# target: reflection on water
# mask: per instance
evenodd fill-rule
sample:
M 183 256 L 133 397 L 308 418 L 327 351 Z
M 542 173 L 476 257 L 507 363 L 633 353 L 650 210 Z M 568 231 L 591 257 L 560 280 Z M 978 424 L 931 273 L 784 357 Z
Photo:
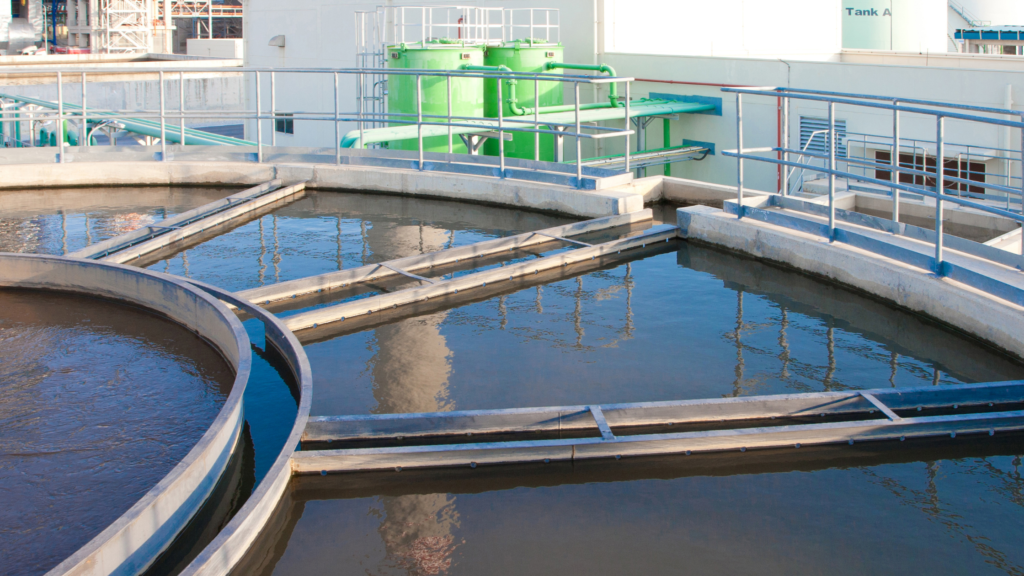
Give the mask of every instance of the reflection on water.
M 86 297 L 7 289 L 0 291 L 0 538 L 0 572 L 6 575 L 43 574 L 92 538 L 134 504 L 181 460 L 212 423 L 231 388 L 234 374 L 212 347 L 184 328 L 138 309 Z
M 242 571 L 282 575 L 343 570 L 374 574 L 697 573 L 964 573 L 981 569 L 1020 573 L 1024 559 L 1014 542 L 1024 520 L 1018 440 L 973 447 L 956 460 L 943 445 L 926 456 L 919 447 L 881 456 L 859 447 L 874 463 L 860 467 L 835 451 L 806 450 L 801 470 L 756 471 L 725 457 L 663 460 L 617 473 L 600 463 L 553 465 L 535 474 L 545 478 L 539 486 L 523 468 L 495 468 L 478 481 L 451 469 L 434 474 L 350 475 L 298 481 L 263 549 L 251 555 Z M 1020 378 L 1024 371 L 1019 363 L 913 315 L 826 283 L 723 252 L 679 242 L 646 249 L 646 257 L 573 277 L 571 270 L 553 282 L 307 344 L 315 380 L 313 415 L 379 413 L 645 401 L 959 383 Z
M 197 279 L 235 291 L 473 243 L 485 240 L 569 223 L 574 220 L 562 217 L 455 202 L 373 194 L 307 191 L 305 198 L 276 207 L 271 213 L 259 215 L 216 237 L 202 239 L 202 243 L 188 243 L 145 263 L 151 269 Z
M 868 443 L 856 446 L 663 458 L 590 461 L 541 465 L 295 478 L 269 530 L 235 573 L 284 576 L 335 573 L 412 575 L 505 574 L 1019 574 L 1024 573 L 1024 552 L 1018 544 L 1024 523 L 1024 480 L 1021 476 L 1022 435 L 1000 438 Z
M 990 381 L 1021 378 L 1023 366 L 970 339 L 963 338 L 921 318 L 838 287 L 731 254 L 681 242 L 663 245 L 664 253 L 538 286 L 306 345 L 315 376 L 314 415 L 408 412 L 648 401 Z
M 63 255 L 208 203 L 237 192 L 237 189 L 177 187 L 123 187 L 95 189 L 35 189 L 23 191 L 0 191 L 0 252 L 12 252 Z

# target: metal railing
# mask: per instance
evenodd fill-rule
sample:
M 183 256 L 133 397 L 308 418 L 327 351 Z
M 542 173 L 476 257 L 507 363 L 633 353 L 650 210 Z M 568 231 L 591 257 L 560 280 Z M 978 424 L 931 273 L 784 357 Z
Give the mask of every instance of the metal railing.
M 29 107 L 18 104 L 18 96 L 0 94 L 0 128 L 3 134 L 29 134 L 29 146 L 35 145 L 35 136 L 42 126 L 52 124 L 58 144 L 67 141 L 66 126 L 77 127 L 81 146 L 89 147 L 93 127 L 100 123 L 133 123 L 131 130 L 148 135 L 153 144 L 160 143 L 160 161 L 169 161 L 168 148 L 169 139 L 188 145 L 187 121 L 235 120 L 254 124 L 255 141 L 246 143 L 256 148 L 255 162 L 264 162 L 267 145 L 276 146 L 275 122 L 282 119 L 298 122 L 325 122 L 334 125 L 334 159 L 336 164 L 342 164 L 342 125 L 351 122 L 358 131 L 360 145 L 371 126 L 416 126 L 417 156 L 416 167 L 420 170 L 428 169 L 424 154 L 424 128 L 447 127 L 448 152 L 453 152 L 453 137 L 458 132 L 466 132 L 482 138 L 495 138 L 498 142 L 499 177 L 506 178 L 506 157 L 504 143 L 508 134 L 519 132 L 534 134 L 537 143 L 541 134 L 552 134 L 560 143 L 565 137 L 574 138 L 576 153 L 576 185 L 581 187 L 584 173 L 582 141 L 625 137 L 625 172 L 629 172 L 629 141 L 633 131 L 627 128 L 585 125 L 580 100 L 580 84 L 625 83 L 623 109 L 626 118 L 630 112 L 630 78 L 544 73 L 533 73 L 357 68 L 333 69 L 270 68 L 233 68 L 230 73 L 247 75 L 247 92 L 254 102 L 254 108 L 220 111 L 185 109 L 185 73 L 223 73 L 223 69 L 132 69 L 133 76 L 152 74 L 158 84 L 158 109 L 114 110 L 88 108 L 88 78 L 124 72 L 118 69 L 100 69 L 72 72 L 37 69 L 13 71 L 8 75 L 52 75 L 57 85 L 57 101 L 50 110 L 36 105 Z M 360 87 L 367 75 L 410 76 L 416 78 L 415 112 L 386 112 L 380 109 L 365 110 L 359 98 L 359 110 L 347 111 L 341 109 L 340 78 L 352 77 Z M 538 114 L 510 117 L 503 114 L 503 85 L 509 82 L 533 82 L 535 89 L 542 81 L 570 84 L 575 95 L 572 122 L 554 122 Z M 277 101 L 277 79 L 281 74 L 325 77 L 333 95 L 333 108 L 325 111 L 281 110 Z M 452 81 L 469 78 L 497 80 L 497 118 L 457 116 L 452 113 Z M 424 114 L 423 79 L 442 80 L 447 84 L 447 115 Z M 529 171 L 563 171 L 556 163 L 517 167 Z M 68 101 L 67 83 L 80 84 L 75 104 Z M 68 144 L 58 145 L 56 162 L 67 162 Z M 225 144 L 239 144 L 238 140 L 209 135 Z M 177 93 L 177 108 L 168 105 L 169 97 Z M 264 132 L 268 121 L 271 132 L 269 143 Z M 28 130 L 20 130 L 28 122 Z
M 737 149 L 723 151 L 724 156 L 737 158 L 737 216 L 743 219 L 744 161 L 749 160 L 826 174 L 828 179 L 828 218 L 827 233 L 830 241 L 836 241 L 836 177 L 871 184 L 890 191 L 892 198 L 892 221 L 899 222 L 900 191 L 935 199 L 934 269 L 937 274 L 943 274 L 943 211 L 945 202 L 949 202 L 1013 220 L 1024 226 L 1024 204 L 1020 214 L 1009 211 L 1009 196 L 1024 198 L 1024 178 L 1021 188 L 951 175 L 945 167 L 948 145 L 945 136 L 946 121 L 951 120 L 1021 130 L 1021 148 L 1013 151 L 1018 155 L 1001 159 L 1024 165 L 1024 112 L 1013 110 L 902 98 L 774 87 L 757 88 L 722 88 L 723 92 L 736 93 Z M 890 141 L 891 163 L 851 157 L 837 158 L 836 105 L 848 107 L 892 111 L 893 131 Z M 743 95 L 767 97 L 781 99 L 783 120 L 787 128 L 784 133 L 782 146 L 748 148 L 744 146 L 743 119 Z M 814 153 L 790 147 L 788 130 L 790 99 L 824 103 L 828 110 L 827 154 Z M 901 115 L 909 114 L 933 118 L 935 123 L 936 169 L 931 173 L 924 164 L 919 170 L 900 161 L 903 139 L 900 134 Z M 950 185 L 982 188 L 987 192 L 970 199 L 946 192 Z M 1007 208 L 998 207 L 986 193 L 992 190 L 1006 195 Z M 872 170 L 889 173 L 889 180 L 865 175 Z M 820 167 L 801 162 L 805 158 L 824 160 L 824 166 Z M 900 175 L 911 175 L 912 183 L 900 182 Z M 781 193 L 787 193 L 788 182 L 784 181 Z M 770 152 L 778 157 L 759 156 Z M 846 163 L 846 170 L 840 169 L 839 163 Z M 928 186 L 928 180 L 934 180 L 934 186 Z M 1015 119 L 1000 118 L 996 116 L 1009 116 Z

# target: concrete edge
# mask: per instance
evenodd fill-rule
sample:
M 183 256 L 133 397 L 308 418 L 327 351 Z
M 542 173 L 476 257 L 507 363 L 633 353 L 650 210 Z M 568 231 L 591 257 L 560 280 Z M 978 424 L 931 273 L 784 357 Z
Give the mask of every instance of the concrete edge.
M 302 346 L 294 335 L 278 318 L 232 293 L 205 283 L 193 282 L 197 287 L 259 319 L 265 325 L 267 342 L 273 345 L 284 357 L 299 387 L 300 397 L 295 423 L 280 453 L 263 479 L 243 506 L 210 544 L 181 572 L 179 576 L 212 575 L 227 575 L 243 557 L 269 520 L 286 490 L 293 473 L 293 457 L 309 417 L 312 398 L 312 371 L 307 357 Z
M 59 164 L 6 164 L 0 189 L 19 189 L 49 187 L 190 185 L 195 186 L 253 186 L 279 178 L 288 186 L 306 180 L 308 189 L 342 189 L 438 198 L 515 207 L 591 218 L 635 212 L 643 209 L 644 195 L 628 185 L 598 190 L 585 190 L 528 181 L 440 172 L 380 168 L 371 166 L 322 164 L 172 161 L 114 161 Z
M 81 548 L 48 572 L 47 576 L 84 576 L 141 573 L 169 546 L 203 504 L 218 482 L 238 441 L 243 421 L 242 399 L 251 370 L 251 354 L 248 337 L 240 321 L 224 304 L 179 280 L 131 267 L 64 257 L 0 253 L 0 286 L 60 290 L 124 301 L 161 314 L 197 333 L 213 345 L 236 371 L 233 387 L 219 413 L 205 433 L 180 462 L 127 511 Z
M 741 220 L 718 209 L 704 206 L 677 209 L 677 218 L 681 237 L 729 249 L 762 259 L 783 264 L 801 271 L 825 278 L 881 298 L 967 333 L 1019 358 L 1024 358 L 1024 308 L 952 280 L 938 277 L 927 271 L 842 243 L 830 243 L 824 238 L 748 219 Z

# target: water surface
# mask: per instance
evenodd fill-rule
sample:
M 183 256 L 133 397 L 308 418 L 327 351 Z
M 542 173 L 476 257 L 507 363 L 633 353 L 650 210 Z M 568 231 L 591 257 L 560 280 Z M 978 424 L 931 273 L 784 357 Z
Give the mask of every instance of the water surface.
M 108 301 L 67 294 L 0 289 L 0 503 L 0 567 L 5 575 L 43 574 L 82 546 L 132 506 L 186 455 L 214 420 L 229 392 L 234 378 L 231 368 L 211 346 L 183 327 L 142 310 Z
M 335 573 L 387 575 L 661 574 L 781 575 L 946 574 L 998 575 L 1024 573 L 1024 552 L 1018 543 L 1024 527 L 1024 480 L 1021 476 L 1022 435 L 997 438 L 871 443 L 840 447 L 659 458 L 645 458 L 522 466 L 504 466 L 295 478 L 270 527 L 234 574 L 284 576 Z
M 229 231 L 201 238 L 201 242 L 187 242 L 142 263 L 151 269 L 205 281 L 233 291 L 237 291 L 378 262 L 466 245 L 485 240 L 571 223 L 574 219 L 532 212 L 457 202 L 368 193 L 317 191 L 310 190 L 299 200 L 282 202 L 268 208 L 271 212 L 234 223 Z
M 988 347 L 907 312 L 837 286 L 730 253 L 683 242 L 656 245 L 631 255 L 632 261 L 610 261 L 589 272 L 568 271 L 539 285 L 469 303 L 453 302 L 450 307 L 362 329 L 348 319 L 349 333 L 343 323 L 300 334 L 314 370 L 313 415 L 420 412 L 671 400 L 981 382 L 1022 378 L 1024 367 Z
M 0 251 L 57 255 L 63 255 L 192 209 L 240 191 L 241 189 L 181 187 L 117 187 L 113 188 L 39 189 L 0 191 Z

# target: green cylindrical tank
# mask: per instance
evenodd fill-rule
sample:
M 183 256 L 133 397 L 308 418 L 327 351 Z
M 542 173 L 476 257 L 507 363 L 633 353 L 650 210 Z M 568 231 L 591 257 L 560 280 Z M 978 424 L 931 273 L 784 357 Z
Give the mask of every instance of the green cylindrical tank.
M 505 66 L 514 72 L 539 73 L 549 72 L 545 67 L 548 62 L 563 62 L 563 47 L 559 44 L 547 44 L 533 43 L 528 40 L 518 40 L 487 48 L 484 61 L 486 66 Z M 538 106 L 543 107 L 563 104 L 563 87 L 561 82 L 538 82 L 538 98 L 534 98 L 535 82 L 531 80 L 519 80 L 514 87 L 518 108 L 531 108 L 531 113 L 524 116 L 514 116 L 509 101 L 509 84 L 503 83 L 503 114 L 505 118 L 520 119 L 532 119 L 532 107 Z M 512 140 L 505 142 L 504 150 L 506 157 L 534 160 L 535 156 L 535 135 L 531 133 L 514 133 Z M 487 79 L 484 83 L 484 112 L 487 117 L 496 118 L 498 114 L 497 80 Z M 554 161 L 554 135 L 541 134 L 539 159 L 543 161 Z M 484 154 L 495 156 L 499 155 L 499 145 L 496 139 L 489 139 L 484 145 Z M 526 124 L 509 124 L 514 127 L 533 127 Z
M 483 47 L 448 43 L 443 40 L 429 43 L 424 47 L 418 43 L 416 49 L 404 45 L 388 47 L 387 54 L 387 68 L 404 69 L 459 70 L 463 65 L 483 65 Z M 483 78 L 452 78 L 452 116 L 483 117 L 484 110 L 483 91 Z M 416 91 L 416 75 L 390 75 L 388 79 L 388 113 L 413 114 L 409 118 L 415 123 L 417 110 Z M 421 77 L 422 103 L 422 115 L 448 116 L 447 81 L 442 77 Z M 449 150 L 447 136 L 424 138 L 424 151 L 445 153 Z M 389 149 L 408 150 L 418 150 L 418 139 L 389 142 Z M 466 154 L 467 150 L 457 134 L 453 139 L 453 152 Z M 396 117 L 390 119 L 390 126 L 403 126 Z M 436 118 L 428 121 L 441 121 Z

